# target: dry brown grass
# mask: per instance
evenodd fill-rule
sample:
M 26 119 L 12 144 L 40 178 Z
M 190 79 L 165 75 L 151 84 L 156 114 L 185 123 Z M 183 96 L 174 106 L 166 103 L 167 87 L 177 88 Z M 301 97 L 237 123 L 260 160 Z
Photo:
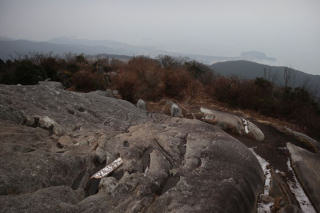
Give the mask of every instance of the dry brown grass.
M 74 88 L 79 91 L 88 92 L 94 90 L 105 90 L 107 87 L 107 83 L 104 77 L 104 75 L 96 72 L 92 72 L 83 70 L 76 73 L 72 76 L 72 83 Z
M 143 57 L 138 57 L 130 60 L 128 64 L 119 68 L 118 73 L 112 80 L 114 88 L 118 90 L 124 99 L 134 102 L 140 98 L 151 101 L 158 101 L 165 97 L 180 100 L 182 100 L 188 97 L 191 98 L 195 97 L 199 92 L 202 86 L 199 81 L 193 78 L 189 72 L 182 67 L 166 68 L 168 69 L 163 68 L 158 61 Z

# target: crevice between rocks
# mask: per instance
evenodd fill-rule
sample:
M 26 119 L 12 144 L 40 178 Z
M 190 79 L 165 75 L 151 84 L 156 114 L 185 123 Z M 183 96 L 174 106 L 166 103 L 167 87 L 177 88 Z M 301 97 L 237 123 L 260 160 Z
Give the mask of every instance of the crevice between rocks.
M 177 183 L 178 183 L 180 179 L 180 175 L 171 175 L 171 173 L 168 177 L 160 187 L 158 191 L 156 191 L 156 195 L 160 196 L 171 189 L 171 188 L 175 187 Z
M 174 161 L 172 157 L 162 146 L 158 141 L 157 139 L 154 139 L 154 142 L 159 149 L 157 150 L 161 152 L 161 153 L 166 159 L 170 164 L 172 168 L 178 167 Z
M 99 184 L 101 180 L 102 179 L 90 178 L 86 184 L 85 188 L 84 189 L 85 193 L 85 197 L 87 197 L 98 193 L 99 189 Z

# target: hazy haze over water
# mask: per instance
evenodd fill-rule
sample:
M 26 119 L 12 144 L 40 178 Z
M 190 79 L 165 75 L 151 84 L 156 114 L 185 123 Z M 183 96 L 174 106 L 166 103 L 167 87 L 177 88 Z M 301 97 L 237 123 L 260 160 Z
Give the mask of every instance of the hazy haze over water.
M 13 38 L 35 40 L 48 40 L 55 37 L 66 36 L 96 40 L 114 40 L 136 45 L 149 46 L 171 51 L 199 54 L 227 56 L 238 56 L 242 51 L 255 50 L 264 52 L 269 56 L 277 58 L 279 64 L 293 67 L 309 73 L 320 74 L 320 0 L 200 0 L 196 1 L 178 0 L 163 0 L 159 1 L 145 0 L 0 0 L 0 35 Z

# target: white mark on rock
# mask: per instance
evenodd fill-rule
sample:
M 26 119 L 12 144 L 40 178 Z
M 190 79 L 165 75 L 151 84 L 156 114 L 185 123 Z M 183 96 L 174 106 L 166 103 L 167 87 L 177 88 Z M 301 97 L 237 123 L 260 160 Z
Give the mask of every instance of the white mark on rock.
M 248 123 L 248 121 L 246 119 L 242 118 L 243 126 L 244 124 L 245 133 L 248 134 L 249 134 Z
M 146 167 L 145 171 L 144 172 L 144 176 L 147 176 L 148 170 L 149 172 L 149 167 Z
M 102 178 L 106 176 L 119 167 L 123 162 L 122 158 L 118 157 L 120 158 L 118 158 L 110 164 L 105 167 L 93 175 L 91 178 L 95 178 L 98 179 Z

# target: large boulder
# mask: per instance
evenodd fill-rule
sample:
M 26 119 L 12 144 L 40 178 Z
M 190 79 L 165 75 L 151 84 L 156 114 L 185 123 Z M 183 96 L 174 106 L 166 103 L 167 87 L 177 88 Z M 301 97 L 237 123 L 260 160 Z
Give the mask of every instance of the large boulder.
M 278 124 L 277 122 L 272 122 L 264 120 L 258 120 L 259 123 L 270 126 L 277 130 L 278 132 L 290 137 L 293 137 L 299 144 L 300 142 L 299 146 L 301 146 L 315 153 L 319 151 L 320 149 L 320 144 L 318 141 L 303 133 L 298 131 L 296 131 L 286 126 Z
M 320 213 L 320 190 L 319 192 L 320 186 L 320 153 L 313 153 L 306 150 L 300 147 L 294 145 L 288 142 L 287 147 L 289 151 L 292 165 L 293 169 L 302 185 L 304 190 L 308 196 L 312 203 L 315 209 Z
M 305 146 L 314 152 L 318 152 L 320 149 L 320 143 L 314 139 L 305 134 L 304 134 L 300 132 L 295 131 L 287 127 L 278 127 L 277 129 L 280 131 L 284 132 L 286 134 L 293 136 Z
M 129 128 L 129 132 L 118 135 L 111 140 L 105 142 L 104 149 L 107 153 L 107 163 L 111 162 L 119 155 L 123 158 L 124 164 L 118 169 L 118 173 L 124 174 L 117 185 L 108 196 L 109 200 L 114 206 L 114 212 L 118 212 L 122 209 L 128 209 L 135 205 L 137 212 L 143 211 L 150 212 L 207 212 L 211 211 L 222 212 L 254 212 L 257 195 L 262 190 L 264 177 L 258 162 L 254 155 L 241 143 L 214 126 L 195 120 L 173 118 L 159 124 L 149 122 Z M 156 201 L 150 198 L 156 196 Z M 93 211 L 100 211 L 99 207 Z M 130 200 L 127 199 L 130 194 Z M 81 207 L 84 208 L 84 202 Z
M 209 109 L 201 107 L 200 110 L 204 115 L 204 116 L 203 120 L 207 122 L 215 124 L 222 128 L 223 130 L 230 131 L 237 134 L 242 135 L 246 135 L 258 141 L 263 141 L 264 139 L 264 134 L 255 124 L 250 121 L 233 114 L 225 112 Z
M 1 156 L 0 161 L 0 195 L 8 195 L 32 192 L 45 187 L 63 185 L 68 185 L 78 189 L 81 180 L 85 173 L 90 167 L 89 156 L 84 156 L 80 153 L 71 152 L 61 153 L 56 147 L 57 143 L 54 139 L 50 137 L 48 131 L 38 128 L 33 128 L 6 122 L 0 119 L 1 132 L 0 130 L 0 152 Z
M 178 118 L 152 113 L 147 114 L 128 102 L 108 97 L 100 92 L 86 93 L 77 93 L 63 90 L 61 84 L 53 82 L 41 82 L 40 85 L 28 86 L 16 86 L 0 85 L 0 155 L 0 200 L 2 212 L 206 212 L 254 212 L 258 195 L 263 189 L 264 176 L 259 164 L 252 152 L 234 138 L 230 136 L 219 128 L 201 121 Z M 122 158 L 123 164 L 108 176 L 100 180 L 89 178 L 97 171 L 118 158 Z
M 126 101 L 105 96 L 98 93 L 79 93 L 63 90 L 61 83 L 51 82 L 40 82 L 40 85 L 21 86 L 5 85 L 0 85 L 0 102 L 2 106 L 0 106 L 0 119 L 8 119 L 20 121 L 20 113 L 29 118 L 41 118 L 48 117 L 58 124 L 62 126 L 64 130 L 70 132 L 76 129 L 110 129 L 122 131 L 127 129 L 130 126 L 142 122 L 147 119 L 147 115 L 141 112 L 132 104 Z M 8 116 L 11 110 L 13 116 Z M 6 108 L 2 110 L 5 106 Z

